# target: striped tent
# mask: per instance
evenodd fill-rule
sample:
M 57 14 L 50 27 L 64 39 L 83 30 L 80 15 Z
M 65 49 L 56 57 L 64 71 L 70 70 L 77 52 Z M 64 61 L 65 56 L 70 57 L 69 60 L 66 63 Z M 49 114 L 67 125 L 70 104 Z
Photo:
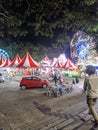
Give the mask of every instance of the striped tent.
M 10 65 L 11 61 L 9 58 L 5 58 L 7 59 L 3 62 L 4 63 L 0 65 L 0 68 L 7 67 Z
M 40 67 L 36 61 L 32 58 L 29 52 L 27 52 L 23 58 L 17 66 L 18 67 L 31 68 L 39 68 Z
M 18 54 L 16 54 L 16 55 L 10 64 L 9 67 L 13 67 L 13 68 L 17 66 L 20 62 L 21 60 Z

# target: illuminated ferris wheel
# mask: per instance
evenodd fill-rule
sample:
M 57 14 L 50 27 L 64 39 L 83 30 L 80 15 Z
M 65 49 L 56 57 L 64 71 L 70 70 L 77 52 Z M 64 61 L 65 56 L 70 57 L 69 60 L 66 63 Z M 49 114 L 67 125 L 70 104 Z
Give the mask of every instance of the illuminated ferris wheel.
M 0 58 L 2 58 L 4 60 L 10 56 L 8 54 L 5 50 L 1 49 L 0 49 Z
M 93 38 L 87 35 L 81 31 L 80 31 L 76 33 L 73 38 L 70 44 L 70 46 L 71 58 L 76 62 L 79 60 L 83 60 L 83 61 L 87 60 L 89 56 L 91 53 L 91 52 L 95 47 L 95 41 L 94 43 Z

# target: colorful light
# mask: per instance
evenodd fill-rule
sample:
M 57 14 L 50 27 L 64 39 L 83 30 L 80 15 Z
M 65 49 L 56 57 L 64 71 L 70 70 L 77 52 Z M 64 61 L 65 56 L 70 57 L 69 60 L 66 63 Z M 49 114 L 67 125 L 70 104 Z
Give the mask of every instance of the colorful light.
M 80 60 L 84 60 L 84 61 L 88 59 L 90 54 L 91 54 L 92 49 L 93 50 L 96 43 L 94 41 L 93 43 L 93 38 L 87 35 L 81 31 L 80 31 L 76 33 L 73 38 L 70 44 L 71 57 L 74 61 L 77 60 L 77 61 Z M 94 46 L 93 44 L 94 42 Z
M 8 58 L 9 56 L 7 52 L 5 50 L 1 49 L 0 50 L 0 57 L 2 57 L 4 59 Z

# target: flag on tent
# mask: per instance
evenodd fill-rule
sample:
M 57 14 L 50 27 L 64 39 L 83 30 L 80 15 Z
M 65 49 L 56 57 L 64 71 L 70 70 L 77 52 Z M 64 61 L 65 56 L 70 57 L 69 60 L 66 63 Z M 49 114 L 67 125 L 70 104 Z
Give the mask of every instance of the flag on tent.
M 38 68 L 41 67 L 37 64 L 36 60 L 35 62 L 28 51 L 23 58 L 17 66 L 17 67 L 21 67 L 32 68 Z

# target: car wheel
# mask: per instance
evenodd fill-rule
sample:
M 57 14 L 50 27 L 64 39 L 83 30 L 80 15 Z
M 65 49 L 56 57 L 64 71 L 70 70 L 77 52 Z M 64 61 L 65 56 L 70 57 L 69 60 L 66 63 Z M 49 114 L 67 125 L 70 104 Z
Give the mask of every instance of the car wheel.
M 26 89 L 26 86 L 22 86 L 21 89 L 24 90 Z
M 43 84 L 42 87 L 45 88 L 48 86 L 45 84 Z

